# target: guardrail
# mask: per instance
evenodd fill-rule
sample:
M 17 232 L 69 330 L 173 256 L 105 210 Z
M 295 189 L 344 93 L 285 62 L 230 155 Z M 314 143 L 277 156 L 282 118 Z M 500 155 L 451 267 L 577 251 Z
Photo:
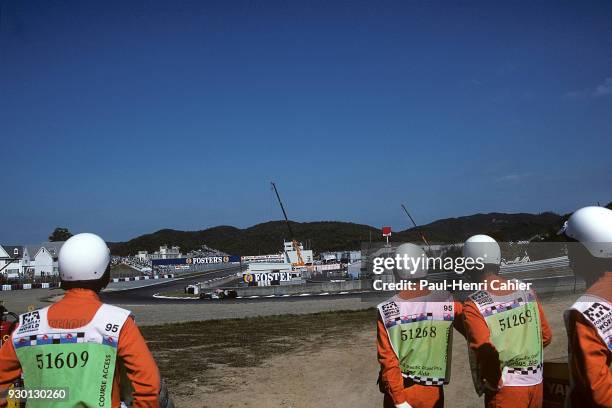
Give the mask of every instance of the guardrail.
M 584 287 L 584 282 L 576 279 L 569 267 L 569 261 L 567 257 L 561 257 L 517 264 L 503 265 L 499 274 L 508 278 L 517 278 L 523 281 L 532 283 L 533 287 L 538 293 L 547 294 L 574 291 Z M 348 280 L 343 282 L 310 283 L 299 285 L 287 285 L 256 287 L 241 287 L 235 288 L 241 298 L 256 297 L 269 297 L 283 295 L 306 294 L 317 294 L 323 292 L 354 291 L 368 291 L 372 289 L 370 280 Z M 427 279 L 431 281 L 439 281 L 449 279 L 459 279 L 463 276 L 451 271 L 428 274 Z
M 369 289 L 371 285 L 369 280 L 348 280 L 341 282 L 332 282 L 310 283 L 299 285 L 287 285 L 252 287 L 245 288 L 241 287 L 234 288 L 241 297 L 247 298 L 251 296 L 273 296 L 299 294 L 322 293 L 327 292 L 350 291 Z
M 52 288 L 60 287 L 59 283 L 33 283 L 31 284 L 9 284 L 0 286 L 0 291 L 26 290 L 32 289 L 36 289 L 45 288 L 45 289 Z
M 503 274 L 532 271 L 538 270 L 560 268 L 569 268 L 569 260 L 567 256 L 562 256 L 564 257 L 560 257 L 535 261 L 529 261 L 531 262 L 512 264 L 502 265 L 500 269 L 500 273 Z
M 164 279 L 173 278 L 176 276 L 173 274 L 163 274 L 165 275 L 143 276 L 128 277 L 122 278 L 114 278 L 113 277 L 112 282 L 125 282 L 132 281 L 149 280 Z

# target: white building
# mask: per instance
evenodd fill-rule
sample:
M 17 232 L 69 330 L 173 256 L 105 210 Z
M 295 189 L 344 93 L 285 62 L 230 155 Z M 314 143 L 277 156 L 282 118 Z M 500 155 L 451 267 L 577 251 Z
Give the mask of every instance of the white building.
M 180 252 L 180 247 L 176 246 L 171 246 L 173 247 L 169 248 L 165 245 L 160 247 L 159 251 L 157 251 L 149 255 L 149 259 L 171 259 L 180 258 L 183 256 Z M 139 254 L 140 257 L 140 251 Z
M 59 275 L 58 263 L 57 261 L 60 250 L 64 243 L 64 241 L 58 241 L 56 242 L 46 242 L 39 245 L 31 245 L 24 247 L 23 261 L 22 266 L 24 274 L 31 274 L 36 277 Z
M 15 278 L 19 277 L 22 272 L 23 246 L 6 245 L 2 245 L 0 248 L 0 270 L 2 270 L 1 274 L 8 278 Z
M 1 273 L 8 278 L 17 278 L 23 276 L 27 277 L 32 276 L 37 277 L 59 275 L 57 259 L 61 248 L 64 242 L 61 242 L 46 242 L 39 245 L 29 245 L 25 246 L 5 245 L 0 246 L 0 269 L 5 268 Z
M 352 263 L 361 260 L 361 251 L 351 250 L 353 251 L 324 252 L 320 254 L 320 259 L 325 262 L 339 262 Z

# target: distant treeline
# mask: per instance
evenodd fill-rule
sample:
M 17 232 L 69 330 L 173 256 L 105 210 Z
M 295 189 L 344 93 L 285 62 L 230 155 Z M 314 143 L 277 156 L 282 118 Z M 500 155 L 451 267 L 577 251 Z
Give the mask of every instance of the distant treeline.
M 230 226 L 220 226 L 198 231 L 181 231 L 165 229 L 149 234 L 143 235 L 126 242 L 110 243 L 111 252 L 116 255 L 135 255 L 139 250 L 156 251 L 161 245 L 180 246 L 183 253 L 200 248 L 202 244 L 235 255 L 251 255 L 275 253 L 281 251 L 283 239 L 289 239 L 286 224 L 282 221 L 271 221 L 243 229 Z M 431 243 L 450 243 L 461 242 L 473 234 L 486 233 L 501 241 L 512 241 L 529 239 L 537 235 L 546 240 L 555 240 L 557 232 L 569 214 L 561 215 L 549 212 L 538 214 L 519 213 L 515 214 L 498 213 L 480 214 L 439 220 L 420 227 L 424 234 Z M 360 249 L 363 242 L 368 242 L 371 235 L 372 241 L 381 241 L 381 229 L 366 225 L 344 222 L 290 222 L 296 239 L 317 252 L 354 249 Z M 393 241 L 420 241 L 419 232 L 414 228 L 393 234 Z M 612 202 L 606 206 L 612 209 Z

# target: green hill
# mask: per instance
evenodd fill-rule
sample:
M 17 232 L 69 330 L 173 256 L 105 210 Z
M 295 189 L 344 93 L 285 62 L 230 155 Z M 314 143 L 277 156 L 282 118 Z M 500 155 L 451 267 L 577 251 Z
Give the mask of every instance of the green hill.
M 129 241 L 110 244 L 112 253 L 118 255 L 136 254 L 138 250 L 156 251 L 160 245 L 178 245 L 183 253 L 198 248 L 203 244 L 230 254 L 249 255 L 275 253 L 281 250 L 283 239 L 288 239 L 287 227 L 283 221 L 271 221 L 243 229 L 230 226 L 220 226 L 198 231 L 181 231 L 166 229 L 150 234 L 140 236 Z M 564 217 L 554 213 L 547 212 L 539 214 L 522 213 L 514 214 L 496 213 L 482 214 L 438 220 L 421 227 L 428 240 L 433 243 L 461 242 L 470 236 L 479 233 L 489 234 L 500 240 L 521 240 L 528 239 L 536 235 L 558 230 L 562 224 Z M 380 229 L 367 225 L 344 222 L 290 222 L 297 239 L 317 252 L 338 250 L 359 249 L 362 242 L 367 242 L 371 236 L 373 241 L 381 241 Z M 419 241 L 419 233 L 413 228 L 395 233 L 393 237 L 393 241 Z
M 287 227 L 284 221 L 271 221 L 243 229 L 227 226 L 220 226 L 199 231 L 179 231 L 166 229 L 138 237 L 126 242 L 110 244 L 111 252 L 116 255 L 136 254 L 138 250 L 158 251 L 160 245 L 175 245 L 180 246 L 182 252 L 198 249 L 203 244 L 230 254 L 247 255 L 277 253 L 282 249 L 283 239 L 288 239 Z M 298 240 L 318 251 L 327 250 L 337 250 L 351 248 L 359 248 L 362 242 L 368 240 L 370 231 L 374 240 L 380 233 L 379 229 L 370 226 L 343 222 L 311 222 L 305 223 L 291 222 L 292 228 Z

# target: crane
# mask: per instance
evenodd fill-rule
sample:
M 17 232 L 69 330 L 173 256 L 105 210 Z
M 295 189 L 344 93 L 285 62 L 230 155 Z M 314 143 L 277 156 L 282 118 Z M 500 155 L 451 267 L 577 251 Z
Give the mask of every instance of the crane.
M 430 245 L 424 235 L 420 227 L 417 225 L 404 204 L 401 204 L 401 206 L 404 211 L 407 215 L 419 234 L 424 243 L 429 247 L 430 247 Z
M 293 248 L 296 252 L 297 256 L 297 262 L 293 263 L 292 262 L 292 266 L 299 266 L 297 267 L 305 266 L 302 255 L 300 246 L 298 242 L 294 237 L 293 233 L 286 211 L 282 202 L 275 183 L 271 182 L 272 187 L 275 193 L 280 206 L 288 228 Z

